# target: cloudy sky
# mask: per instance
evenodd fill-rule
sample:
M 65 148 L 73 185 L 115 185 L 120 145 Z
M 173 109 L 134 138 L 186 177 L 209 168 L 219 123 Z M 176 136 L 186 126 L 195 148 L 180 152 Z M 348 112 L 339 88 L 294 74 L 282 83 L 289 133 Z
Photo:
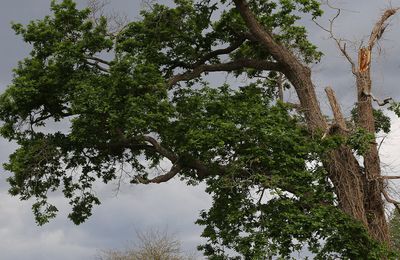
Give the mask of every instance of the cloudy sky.
M 102 199 L 102 205 L 96 208 L 92 217 L 85 223 L 77 227 L 66 218 L 69 211 L 66 201 L 55 194 L 52 199 L 60 209 L 58 217 L 43 227 L 36 227 L 31 211 L 31 202 L 21 202 L 16 198 L 11 198 L 7 193 L 6 172 L 0 170 L 0 248 L 0 259 L 32 259 L 51 260 L 93 259 L 100 249 L 125 248 L 135 241 L 135 232 L 152 228 L 167 229 L 181 240 L 186 251 L 195 251 L 195 247 L 200 241 L 201 228 L 194 224 L 200 210 L 210 206 L 210 198 L 203 192 L 204 186 L 188 187 L 176 180 L 167 184 L 148 186 L 137 186 L 123 185 L 117 195 L 114 185 L 104 186 L 99 184 L 97 191 Z M 29 48 L 10 28 L 10 21 L 25 23 L 33 19 L 38 19 L 49 13 L 49 0 L 2 0 L 0 12 L 0 91 L 4 90 L 12 78 L 12 68 L 16 66 L 17 62 L 28 54 Z M 321 46 L 322 51 L 326 54 L 321 63 L 313 67 L 317 91 L 320 96 L 321 106 L 328 112 L 328 107 L 323 90 L 326 85 L 333 86 L 346 113 L 350 111 L 354 102 L 355 92 L 354 82 L 348 65 L 325 33 L 309 22 L 305 21 L 310 26 L 311 38 Z M 381 44 L 382 50 L 374 59 L 374 96 L 384 97 L 391 96 L 400 100 L 399 78 L 400 72 L 400 18 L 394 18 Z M 339 0 L 331 2 L 345 10 L 337 21 L 335 30 L 339 36 L 353 41 L 357 47 L 361 40 L 366 39 L 374 22 L 379 16 L 384 8 L 396 4 L 400 5 L 400 1 L 372 0 Z M 394 118 L 392 131 L 382 147 L 382 160 L 385 165 L 385 174 L 397 174 L 399 161 L 397 159 L 400 151 L 400 121 Z M 137 17 L 141 0 L 112 0 L 109 8 L 126 14 L 131 18 Z M 5 162 L 15 146 L 0 138 L 0 161 Z M 79 6 L 85 6 L 86 0 L 79 0 Z

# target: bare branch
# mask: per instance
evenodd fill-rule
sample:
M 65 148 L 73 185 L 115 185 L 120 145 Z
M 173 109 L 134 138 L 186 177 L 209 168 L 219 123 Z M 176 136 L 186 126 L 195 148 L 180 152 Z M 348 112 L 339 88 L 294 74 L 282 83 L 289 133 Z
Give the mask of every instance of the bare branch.
M 375 43 L 381 38 L 384 32 L 388 25 L 387 20 L 397 12 L 400 8 L 390 8 L 386 10 L 385 11 L 381 17 L 376 23 L 373 28 L 369 39 L 368 46 L 370 50 L 374 47 Z
M 400 179 L 400 176 L 381 176 L 382 180 L 383 179 L 389 180 Z
M 337 124 L 342 130 L 347 131 L 349 131 L 347 129 L 345 120 L 339 104 L 337 101 L 336 96 L 332 88 L 330 87 L 326 87 L 325 89 L 326 95 L 327 93 L 328 98 L 334 117 L 335 120 Z
M 340 15 L 341 13 L 341 9 L 333 6 L 327 0 L 327 4 L 331 9 L 336 10 L 336 14 L 333 18 L 329 19 L 329 28 L 326 28 L 319 23 L 314 19 L 313 20 L 314 23 L 320 28 L 328 33 L 329 33 L 330 38 L 332 38 L 335 42 L 338 48 L 342 54 L 347 60 L 350 64 L 352 69 L 352 73 L 355 74 L 356 72 L 356 67 L 355 63 L 351 57 L 348 53 L 346 49 L 346 44 L 343 39 L 337 37 L 334 33 L 333 29 L 335 21 Z
M 381 101 L 375 97 L 374 96 L 372 93 L 368 93 L 364 91 L 363 92 L 364 95 L 369 97 L 373 100 L 380 106 L 385 106 L 385 105 L 390 103 L 390 102 L 394 100 L 390 97 L 386 98 L 385 99 Z
M 111 3 L 111 0 L 87 0 L 87 4 L 90 11 L 90 18 L 94 24 L 99 25 L 99 22 L 102 17 L 106 18 L 108 25 L 108 35 L 112 37 L 116 36 L 128 25 L 129 21 L 128 16 L 114 11 L 105 11 L 106 7 Z
M 281 71 L 282 69 L 279 63 L 266 61 L 262 60 L 242 59 L 237 60 L 225 63 L 217 64 L 203 64 L 197 67 L 190 71 L 180 74 L 174 76 L 169 79 L 167 84 L 170 88 L 181 81 L 187 81 L 199 77 L 202 73 L 207 72 L 211 72 L 224 71 L 228 72 L 242 69 L 247 68 L 251 68 L 261 70 L 266 70 Z
M 391 203 L 395 206 L 396 210 L 400 213 L 400 202 L 397 201 L 391 198 L 385 190 L 383 190 L 382 193 L 387 202 Z
M 383 136 L 383 137 L 379 144 L 377 149 L 378 149 L 379 152 L 380 150 L 380 149 L 383 143 L 387 137 L 387 135 Z

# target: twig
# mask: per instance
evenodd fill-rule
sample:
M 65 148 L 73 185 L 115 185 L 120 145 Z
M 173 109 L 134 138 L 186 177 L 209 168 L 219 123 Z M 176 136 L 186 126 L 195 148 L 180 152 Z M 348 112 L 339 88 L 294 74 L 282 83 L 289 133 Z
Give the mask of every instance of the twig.
M 371 32 L 370 38 L 368 44 L 369 48 L 372 49 L 375 44 L 382 36 L 386 28 L 387 28 L 388 24 L 386 23 L 388 19 L 396 13 L 400 8 L 388 8 L 383 14 L 378 22 L 377 21 Z
M 334 118 L 337 124 L 341 130 L 348 131 L 346 127 L 346 123 L 342 112 L 339 104 L 337 101 L 336 96 L 332 88 L 330 87 L 326 87 L 325 90 L 334 116 Z
M 336 14 L 333 18 L 329 19 L 329 28 L 326 28 L 320 24 L 314 19 L 313 20 L 314 23 L 320 28 L 326 32 L 328 32 L 330 36 L 335 42 L 342 54 L 347 60 L 350 64 L 352 69 L 352 73 L 354 74 L 357 72 L 355 63 L 348 53 L 346 49 L 346 43 L 341 43 L 345 40 L 336 37 L 333 31 L 333 27 L 335 20 L 339 17 L 341 13 L 341 9 L 333 6 L 327 0 L 327 3 L 328 7 L 334 10 L 336 10 Z

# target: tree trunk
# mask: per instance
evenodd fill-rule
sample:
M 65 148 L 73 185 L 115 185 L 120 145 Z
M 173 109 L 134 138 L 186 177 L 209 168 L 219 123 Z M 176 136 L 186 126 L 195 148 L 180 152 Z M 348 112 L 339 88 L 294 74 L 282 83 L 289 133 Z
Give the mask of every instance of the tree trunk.
M 363 176 L 364 180 L 364 205 L 367 216 L 369 230 L 373 237 L 380 241 L 389 241 L 389 235 L 387 222 L 384 210 L 384 202 L 382 198 L 383 185 L 380 177 L 381 175 L 380 162 L 379 155 L 376 143 L 371 143 L 368 150 L 364 156 L 364 172 Z M 370 133 L 375 135 L 375 120 L 374 120 L 372 103 L 370 95 L 371 91 L 371 84 L 370 67 L 368 66 L 364 72 L 361 67 L 356 74 L 356 79 L 358 102 L 358 125 L 366 130 Z M 360 56 L 363 55 L 363 51 L 360 51 Z
M 346 213 L 363 223 L 373 238 L 384 243 L 389 243 L 389 236 L 386 218 L 384 212 L 384 203 L 381 197 L 382 185 L 380 181 L 380 163 L 376 144 L 371 144 L 369 150 L 364 157 L 365 172 L 360 166 L 350 147 L 342 146 L 330 153 L 323 163 L 334 186 L 340 208 Z M 311 133 L 323 132 L 327 130 L 328 125 L 321 111 L 311 78 L 311 70 L 305 66 L 284 46 L 276 42 L 271 34 L 257 20 L 245 0 L 234 0 L 235 4 L 251 33 L 266 49 L 283 68 L 283 72 L 294 87 L 298 96 L 302 110 L 305 115 L 307 123 Z M 361 118 L 360 125 L 370 133 L 374 133 L 375 129 L 371 101 L 367 96 L 363 94 L 363 90 L 370 91 L 371 83 L 368 69 L 368 73 L 357 73 L 358 103 L 359 114 Z

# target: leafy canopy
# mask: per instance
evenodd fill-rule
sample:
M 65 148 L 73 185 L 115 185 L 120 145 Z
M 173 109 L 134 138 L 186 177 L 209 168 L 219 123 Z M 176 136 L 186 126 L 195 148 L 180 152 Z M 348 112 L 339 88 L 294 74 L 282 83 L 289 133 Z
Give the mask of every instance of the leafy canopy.
M 48 203 L 48 192 L 61 190 L 70 201 L 73 210 L 68 217 L 77 225 L 90 217 L 93 206 L 100 203 L 93 190 L 94 181 L 107 183 L 116 179 L 124 170 L 132 183 L 151 183 L 155 168 L 164 160 L 171 161 L 181 178 L 192 184 L 204 181 L 213 199 L 213 207 L 202 213 L 197 223 L 206 227 L 202 235 L 209 240 L 199 248 L 211 259 L 227 259 L 227 248 L 248 259 L 260 259 L 267 255 L 278 255 L 286 258 L 306 245 L 320 259 L 340 257 L 355 259 L 378 259 L 384 248 L 369 238 L 362 225 L 344 215 L 337 207 L 336 197 L 320 163 L 329 150 L 342 144 L 344 140 L 334 137 L 321 140 L 321 136 L 311 136 L 305 128 L 302 115 L 277 99 L 277 73 L 255 68 L 251 69 L 236 68 L 229 70 L 235 76 L 245 75 L 254 79 L 245 84 L 215 86 L 202 77 L 170 85 L 171 79 L 183 71 L 194 71 L 201 65 L 219 65 L 227 59 L 233 62 L 245 59 L 253 59 L 274 62 L 273 57 L 253 41 L 247 40 L 248 29 L 231 1 L 205 1 L 175 0 L 174 8 L 156 4 L 150 10 L 142 11 L 140 20 L 129 23 L 119 33 L 112 35 L 107 31 L 107 20 L 103 18 L 96 22 L 89 19 L 89 10 L 77 10 L 74 1 L 65 0 L 59 3 L 52 1 L 52 15 L 26 25 L 14 24 L 13 29 L 33 48 L 29 56 L 19 63 L 12 83 L 0 98 L 1 135 L 18 143 L 19 147 L 11 156 L 5 168 L 13 174 L 9 179 L 10 193 L 24 200 L 36 198 L 32 209 L 40 226 L 56 215 L 57 207 Z M 261 23 L 271 30 L 277 40 L 288 47 L 305 62 L 317 62 L 322 55 L 313 44 L 308 41 L 305 28 L 299 24 L 300 15 L 310 14 L 313 18 L 322 14 L 318 0 L 251 0 L 249 4 Z M 356 149 L 365 138 L 361 133 L 350 140 Z M 57 124 L 63 125 L 62 130 L 53 130 Z M 112 57 L 108 62 L 99 58 Z M 236 46 L 227 51 L 226 46 Z

